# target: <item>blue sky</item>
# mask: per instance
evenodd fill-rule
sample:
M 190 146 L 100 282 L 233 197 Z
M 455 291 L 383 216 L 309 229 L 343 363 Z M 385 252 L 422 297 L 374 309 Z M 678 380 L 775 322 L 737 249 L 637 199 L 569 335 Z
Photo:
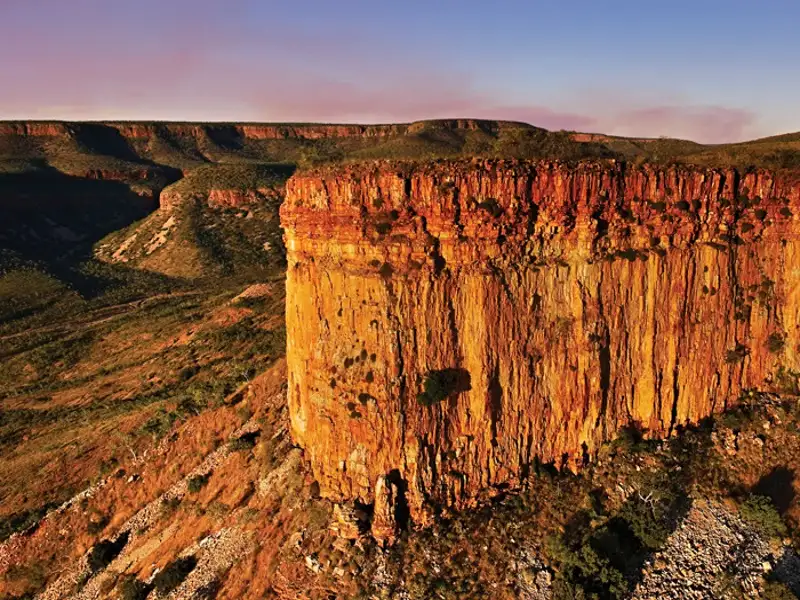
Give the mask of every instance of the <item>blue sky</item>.
M 244 0 L 0 0 L 0 118 L 131 119 L 380 122 L 442 117 L 514 118 L 552 129 L 564 128 L 624 135 L 685 137 L 707 142 L 731 141 L 800 130 L 800 112 L 795 108 L 800 88 L 800 3 L 780 0 L 635 2 L 625 0 L 556 2 L 417 0 L 403 2 L 310 0 L 283 2 Z

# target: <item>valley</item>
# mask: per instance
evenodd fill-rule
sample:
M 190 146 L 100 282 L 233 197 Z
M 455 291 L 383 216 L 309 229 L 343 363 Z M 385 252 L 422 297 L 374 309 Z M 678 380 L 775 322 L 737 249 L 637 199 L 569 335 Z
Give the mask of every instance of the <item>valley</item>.
M 456 119 L 389 125 L 2 122 L 0 134 L 0 598 L 287 598 L 788 598 L 800 591 L 800 508 L 794 471 L 800 452 L 797 226 L 800 215 L 800 134 L 715 146 L 670 139 L 638 139 L 540 129 L 523 123 Z M 693 596 L 679 595 L 689 572 Z

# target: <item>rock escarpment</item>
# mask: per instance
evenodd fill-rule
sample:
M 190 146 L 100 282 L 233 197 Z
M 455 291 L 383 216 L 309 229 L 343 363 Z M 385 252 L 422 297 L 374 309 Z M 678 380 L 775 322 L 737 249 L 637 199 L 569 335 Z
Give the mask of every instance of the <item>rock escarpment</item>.
M 800 184 L 793 173 L 634 166 L 612 161 L 580 164 L 480 160 L 426 164 L 375 163 L 299 173 L 290 178 L 281 212 L 287 249 L 288 394 L 293 436 L 304 447 L 324 494 L 332 498 L 373 502 L 394 504 L 375 508 L 384 530 L 387 513 L 408 509 L 415 520 L 423 521 L 441 507 L 463 507 L 481 497 L 519 484 L 538 461 L 575 469 L 623 427 L 633 425 L 659 437 L 723 409 L 747 389 L 797 384 L 800 307 Z
M 86 123 L 54 121 L 0 121 L 0 136 L 57 137 L 65 138 L 77 136 L 97 136 L 100 132 L 107 141 L 110 131 L 127 141 L 166 139 L 175 140 L 189 138 L 200 141 L 209 139 L 222 144 L 233 143 L 242 140 L 314 140 L 344 138 L 378 138 L 411 134 L 424 130 L 433 121 L 423 121 L 411 123 L 366 125 L 356 124 L 302 124 L 280 123 L 220 123 L 216 124 L 165 122 L 120 122 Z M 482 130 L 496 132 L 504 128 L 534 128 L 526 124 L 514 122 L 471 119 L 442 119 L 434 122 L 447 130 Z

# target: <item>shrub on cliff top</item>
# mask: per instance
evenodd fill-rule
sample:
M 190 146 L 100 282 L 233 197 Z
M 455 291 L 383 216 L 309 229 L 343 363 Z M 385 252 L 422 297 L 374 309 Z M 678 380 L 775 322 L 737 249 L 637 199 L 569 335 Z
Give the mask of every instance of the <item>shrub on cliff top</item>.
M 797 597 L 785 583 L 778 581 L 767 581 L 762 592 L 761 597 L 765 600 L 793 600 Z

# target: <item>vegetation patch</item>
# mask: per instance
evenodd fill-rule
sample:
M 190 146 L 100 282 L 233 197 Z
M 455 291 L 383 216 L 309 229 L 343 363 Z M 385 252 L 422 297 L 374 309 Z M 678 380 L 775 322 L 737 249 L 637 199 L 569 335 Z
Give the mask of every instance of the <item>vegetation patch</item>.
M 201 491 L 203 487 L 207 485 L 209 479 L 209 475 L 207 474 L 205 475 L 197 475 L 191 476 L 188 480 L 187 484 L 187 488 L 190 493 L 197 493 Z
M 37 508 L 15 513 L 0 519 L 0 542 L 4 541 L 13 534 L 19 532 L 24 531 L 38 523 L 49 511 L 57 507 L 59 503 L 48 503 Z
M 785 336 L 779 332 L 775 332 L 770 334 L 767 340 L 767 346 L 768 350 L 772 353 L 779 353 L 783 351 L 785 344 Z
M 768 537 L 776 538 L 784 536 L 787 532 L 787 528 L 774 504 L 772 499 L 766 496 L 754 494 L 748 497 L 740 506 L 740 513 L 743 518 L 762 532 L 762 534 Z
M 727 351 L 725 358 L 726 363 L 731 364 L 739 363 L 747 356 L 749 352 L 746 346 L 742 344 L 737 344 L 735 348 Z

